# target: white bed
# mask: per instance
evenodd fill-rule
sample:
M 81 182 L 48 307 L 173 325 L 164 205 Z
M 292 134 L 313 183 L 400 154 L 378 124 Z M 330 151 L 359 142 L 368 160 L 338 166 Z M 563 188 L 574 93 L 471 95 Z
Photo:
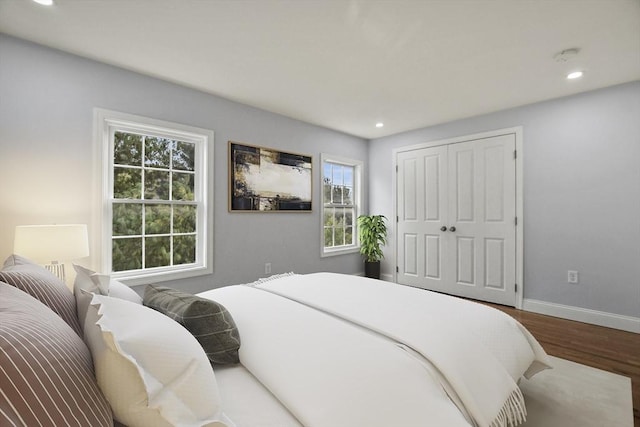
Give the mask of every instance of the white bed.
M 236 427 L 303 427 L 289 411 L 242 365 L 220 365 L 215 367 L 215 372 L 225 412 L 234 423 Z
M 276 276 L 247 285 L 229 286 L 201 293 L 199 297 L 168 287 L 147 285 L 144 297 L 109 277 L 78 266 L 73 295 L 65 284 L 42 267 L 20 257 L 11 256 L 0 270 L 0 347 L 0 425 L 62 425 L 108 427 L 114 424 L 132 427 L 390 427 L 507 427 L 519 425 L 527 414 L 517 381 L 547 367 L 547 356 L 532 336 L 516 320 L 497 310 L 468 301 L 377 280 L 330 273 Z
M 497 310 L 478 304 L 426 291 L 358 277 L 325 273 L 306 275 L 282 275 L 248 285 L 231 286 L 204 292 L 198 295 L 222 303 L 232 315 L 240 332 L 242 344 L 239 350 L 241 365 L 215 368 L 225 413 L 238 427 L 339 426 L 405 426 L 490 427 L 519 425 L 525 418 L 526 410 L 517 382 L 523 375 L 529 377 L 548 367 L 546 354 L 535 340 L 517 321 Z

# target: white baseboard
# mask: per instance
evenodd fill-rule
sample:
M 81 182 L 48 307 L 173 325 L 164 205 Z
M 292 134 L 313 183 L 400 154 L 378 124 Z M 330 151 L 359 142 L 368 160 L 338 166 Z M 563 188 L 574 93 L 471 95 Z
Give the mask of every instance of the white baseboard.
M 523 299 L 523 310 L 586 323 L 637 333 L 640 333 L 640 318 L 599 311 L 583 308 L 530 299 Z
M 393 275 L 391 274 L 380 273 L 380 280 L 389 281 L 389 282 L 393 282 Z M 364 277 L 365 275 L 364 271 L 362 272 L 352 274 L 356 276 L 360 276 Z
M 380 278 L 382 280 L 391 282 L 395 281 L 393 279 L 393 274 L 391 274 L 381 273 Z

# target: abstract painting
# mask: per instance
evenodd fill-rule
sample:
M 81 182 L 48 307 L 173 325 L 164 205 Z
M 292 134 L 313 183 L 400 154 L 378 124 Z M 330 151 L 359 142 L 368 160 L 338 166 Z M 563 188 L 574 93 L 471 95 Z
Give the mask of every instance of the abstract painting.
M 229 196 L 229 212 L 278 212 L 287 211 L 312 212 L 312 157 L 306 155 L 284 152 L 273 149 L 242 144 L 229 141 L 229 179 L 230 183 Z

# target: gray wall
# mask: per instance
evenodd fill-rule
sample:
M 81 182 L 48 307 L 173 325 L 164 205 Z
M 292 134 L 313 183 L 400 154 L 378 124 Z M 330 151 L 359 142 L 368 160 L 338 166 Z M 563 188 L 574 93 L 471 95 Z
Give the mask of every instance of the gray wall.
M 362 271 L 360 254 L 352 254 L 320 258 L 319 173 L 320 152 L 325 152 L 366 161 L 368 148 L 365 140 L 304 123 L 170 83 L 54 50 L 0 34 L 0 172 L 3 180 L 0 186 L 0 262 L 11 253 L 15 226 L 23 224 L 86 223 L 92 228 L 94 179 L 98 178 L 93 165 L 93 108 L 98 107 L 210 129 L 215 132 L 214 275 L 183 280 L 172 285 L 194 292 L 222 285 L 252 281 L 264 275 L 264 263 L 272 262 L 272 273 L 295 271 L 300 273 L 327 270 L 351 274 Z M 314 165 L 314 208 L 312 213 L 243 214 L 227 212 L 227 140 L 243 142 L 313 155 Z M 96 267 L 99 260 L 89 259 L 82 263 Z
M 15 225 L 77 222 L 92 225 L 94 181 L 92 119 L 94 106 L 212 129 L 215 133 L 215 259 L 213 276 L 183 280 L 174 285 L 193 292 L 221 285 L 251 281 L 263 275 L 265 261 L 272 263 L 274 273 L 289 271 L 306 272 L 328 270 L 346 273 L 361 272 L 361 260 L 358 253 L 321 259 L 318 200 L 319 190 L 318 167 L 314 177 L 315 208 L 313 214 L 231 214 L 227 212 L 227 140 L 233 140 L 311 154 L 317 167 L 321 151 L 365 161 L 368 177 L 370 212 L 393 215 L 392 151 L 399 147 L 520 125 L 524 127 L 525 277 L 525 298 L 540 300 L 640 318 L 640 100 L 640 82 L 633 83 L 436 126 L 366 142 L 361 139 L 324 129 L 197 91 L 1 35 L 0 36 L 0 262 L 11 253 Z M 392 272 L 395 247 L 387 247 L 383 270 Z M 580 270 L 580 285 L 566 284 L 567 269 Z M 90 259 L 85 264 L 96 266 L 98 260 Z
M 393 150 L 400 147 L 516 126 L 523 126 L 524 196 L 524 259 L 525 298 L 640 318 L 640 81 L 426 128 L 371 141 L 369 153 L 370 187 L 370 212 L 391 216 L 393 212 Z M 388 246 L 383 271 L 389 274 L 394 266 L 395 246 Z M 580 284 L 567 283 L 567 270 L 579 270 Z M 395 235 L 389 240 L 394 243 Z

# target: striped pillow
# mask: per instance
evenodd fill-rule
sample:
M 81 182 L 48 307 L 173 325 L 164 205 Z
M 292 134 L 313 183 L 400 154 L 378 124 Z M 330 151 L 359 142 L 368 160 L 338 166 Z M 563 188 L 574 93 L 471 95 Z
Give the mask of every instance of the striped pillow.
M 90 352 L 85 344 L 71 328 L 46 306 L 27 294 L 4 283 L 0 284 L 0 426 L 113 426 L 113 421 L 109 405 L 96 383 Z
M 5 266 L 0 272 L 0 280 L 13 286 L 27 293 L 37 299 L 50 308 L 64 320 L 79 336 L 83 336 L 82 329 L 77 317 L 75 298 L 67 286 L 58 278 L 44 268 L 39 265 L 29 263 L 9 264 L 5 261 Z
M 20 265 L 37 265 L 36 263 L 22 256 L 15 254 L 11 254 L 5 261 L 2 268 L 6 268 L 11 266 Z
M 148 285 L 145 289 L 143 300 L 143 304 L 168 316 L 184 326 L 198 341 L 204 349 L 210 361 L 219 364 L 232 364 L 239 363 L 240 336 L 234 321 L 227 309 L 217 302 L 167 287 L 152 285 Z

